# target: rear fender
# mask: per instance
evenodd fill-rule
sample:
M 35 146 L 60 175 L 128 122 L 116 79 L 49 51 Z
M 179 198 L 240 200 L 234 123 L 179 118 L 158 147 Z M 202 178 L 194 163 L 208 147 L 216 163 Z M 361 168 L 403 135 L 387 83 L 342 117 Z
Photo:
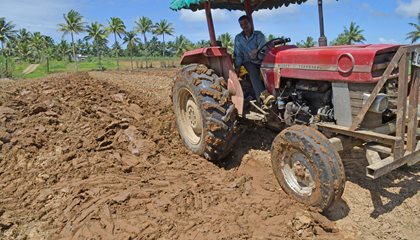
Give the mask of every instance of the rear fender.
M 197 49 L 190 51 L 184 53 L 181 59 L 181 65 L 185 65 L 195 63 L 203 64 L 212 69 L 220 76 L 223 76 L 228 82 L 228 89 L 231 95 L 232 100 L 240 116 L 243 112 L 243 101 L 244 103 L 243 92 L 238 77 L 233 67 L 231 56 L 227 51 L 226 48 L 218 47 L 210 47 L 208 48 L 203 48 Z

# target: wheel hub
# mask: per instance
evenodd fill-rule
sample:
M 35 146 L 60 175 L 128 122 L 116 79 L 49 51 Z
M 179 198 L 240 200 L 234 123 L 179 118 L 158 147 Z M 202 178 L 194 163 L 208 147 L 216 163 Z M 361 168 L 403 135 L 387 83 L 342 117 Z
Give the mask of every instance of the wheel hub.
M 201 133 L 202 129 L 202 127 L 200 121 L 199 122 L 200 117 L 198 112 L 198 108 L 193 99 L 189 99 L 187 102 L 186 110 L 187 118 L 191 127 L 194 131 L 196 133 Z
M 196 145 L 200 143 L 202 137 L 203 129 L 203 125 L 202 120 L 201 113 L 199 109 L 193 96 L 189 90 L 184 88 L 179 91 L 179 104 L 178 106 L 180 114 L 180 118 L 179 125 L 180 129 L 184 134 L 184 135 L 191 144 Z
M 285 156 L 285 163 L 282 169 L 286 182 L 290 187 L 294 191 L 299 194 L 305 196 L 310 196 L 312 193 L 314 186 L 315 188 L 315 183 L 309 166 L 304 166 L 308 162 L 306 155 L 299 151 L 295 149 L 287 156 Z

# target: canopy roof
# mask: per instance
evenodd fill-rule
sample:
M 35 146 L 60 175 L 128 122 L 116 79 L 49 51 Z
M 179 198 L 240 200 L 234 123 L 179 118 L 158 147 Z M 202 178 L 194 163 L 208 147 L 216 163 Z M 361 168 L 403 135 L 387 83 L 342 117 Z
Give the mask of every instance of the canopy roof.
M 282 7 L 283 5 L 287 7 L 290 4 L 300 4 L 308 0 L 250 0 L 251 4 L 251 8 L 255 11 L 262 9 L 269 9 Z M 204 7 L 202 3 L 208 0 L 171 0 L 170 7 L 173 10 L 189 9 L 193 11 L 204 9 Z M 214 9 L 240 10 L 245 10 L 244 4 L 244 0 L 209 0 L 211 4 L 211 8 Z

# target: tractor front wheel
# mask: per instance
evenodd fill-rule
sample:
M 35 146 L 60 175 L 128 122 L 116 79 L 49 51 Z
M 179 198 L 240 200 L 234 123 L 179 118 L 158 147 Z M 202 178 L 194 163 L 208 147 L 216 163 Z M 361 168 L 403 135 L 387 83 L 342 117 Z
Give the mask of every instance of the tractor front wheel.
M 182 139 L 187 148 L 193 152 L 202 156 L 211 161 L 215 162 L 221 160 L 229 154 L 236 139 L 237 131 L 237 121 L 236 117 L 237 113 L 235 106 L 231 101 L 226 82 L 223 77 L 217 76 L 214 71 L 201 64 L 190 64 L 182 69 L 176 76 L 172 92 L 172 97 L 177 126 Z
M 295 125 L 284 130 L 277 136 L 273 142 L 271 152 L 271 157 L 273 170 L 276 177 L 283 190 L 298 201 L 310 206 L 317 207 L 322 210 L 329 208 L 335 201 L 340 199 L 344 189 L 345 181 L 345 174 L 341 159 L 338 153 L 333 147 L 325 136 L 311 127 Z

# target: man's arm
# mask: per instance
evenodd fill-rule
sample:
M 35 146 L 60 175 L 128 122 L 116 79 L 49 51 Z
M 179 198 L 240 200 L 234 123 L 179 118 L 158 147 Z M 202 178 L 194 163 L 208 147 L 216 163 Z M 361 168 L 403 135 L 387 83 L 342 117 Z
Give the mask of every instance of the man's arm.
M 240 37 L 236 36 L 234 42 L 234 64 L 236 72 L 238 73 L 243 60 L 242 52 L 239 38 Z
M 255 33 L 256 39 L 256 43 L 257 45 L 256 49 L 252 50 L 250 53 L 251 58 L 257 59 L 258 50 L 266 43 L 265 37 L 263 33 L 259 31 L 256 31 Z
M 259 33 L 257 36 L 257 41 L 258 49 L 262 47 L 266 42 L 265 37 L 263 33 L 259 31 L 258 33 Z

